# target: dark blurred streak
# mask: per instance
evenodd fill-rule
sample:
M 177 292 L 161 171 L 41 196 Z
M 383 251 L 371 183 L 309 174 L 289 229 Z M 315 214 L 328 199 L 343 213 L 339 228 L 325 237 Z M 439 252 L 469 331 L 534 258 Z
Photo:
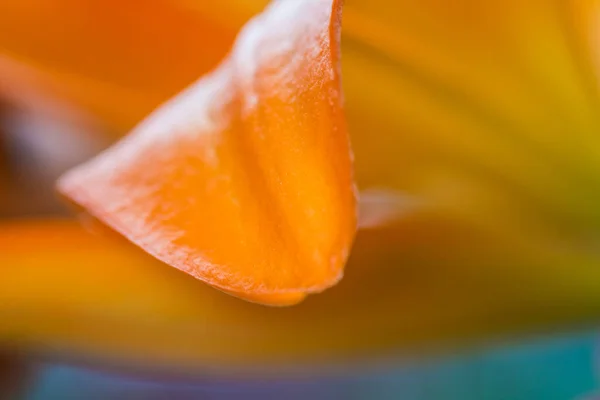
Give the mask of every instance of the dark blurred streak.
M 0 400 L 13 400 L 24 399 L 26 390 L 31 376 L 32 368 L 20 358 L 18 356 L 11 354 L 0 353 Z
M 54 191 L 54 183 L 57 177 L 69 168 L 84 161 L 110 144 L 89 125 L 72 125 L 70 120 L 53 119 L 46 115 L 36 114 L 14 107 L 0 107 L 0 218 L 35 217 L 50 215 L 64 215 L 69 212 Z

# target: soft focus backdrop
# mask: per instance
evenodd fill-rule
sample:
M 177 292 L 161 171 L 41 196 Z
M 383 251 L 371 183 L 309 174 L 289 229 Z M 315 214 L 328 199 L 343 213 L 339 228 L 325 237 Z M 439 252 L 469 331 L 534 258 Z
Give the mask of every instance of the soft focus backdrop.
M 7 363 L 0 362 L 0 393 L 27 400 L 66 399 L 230 399 L 234 398 L 460 400 L 592 400 L 600 397 L 600 346 L 600 259 L 596 251 L 600 217 L 600 97 L 598 93 L 598 1 L 529 0 L 470 0 L 376 1 L 346 0 L 342 44 L 343 76 L 350 132 L 356 156 L 358 185 L 367 198 L 372 225 L 356 259 L 340 292 L 364 298 L 348 298 L 346 313 L 337 312 L 345 297 L 322 297 L 331 308 L 318 315 L 340 335 L 340 354 L 360 348 L 364 360 L 331 370 L 316 362 L 307 374 L 266 379 L 224 375 L 218 379 L 192 374 L 120 370 L 73 357 L 31 353 L 11 341 L 11 303 L 0 304 L 0 317 Z M 224 57 L 242 24 L 268 2 L 259 0 L 228 0 L 218 4 L 201 0 L 151 0 L 142 5 L 111 0 L 4 0 L 0 6 L 0 224 L 53 217 L 73 218 L 74 213 L 55 195 L 54 182 L 63 172 L 106 148 L 158 105 L 213 67 Z M 425 337 L 436 338 L 463 338 L 460 348 L 427 357 L 405 357 L 396 352 Z M 391 219 L 395 228 L 377 233 L 379 221 Z M 320 310 L 319 299 L 310 299 L 305 317 L 310 321 L 310 309 Z M 492 333 L 495 340 L 470 342 L 469 337 Z M 167 303 L 162 321 L 178 320 Z M 109 340 L 86 355 L 105 348 L 120 356 Z M 163 303 L 141 310 L 142 322 Z M 292 333 L 278 350 L 295 345 Z M 369 361 L 370 349 L 387 360 Z M 157 341 L 151 345 L 168 353 L 169 346 Z M 327 348 L 329 329 L 324 328 L 322 348 Z M 135 300 L 124 307 L 135 316 Z

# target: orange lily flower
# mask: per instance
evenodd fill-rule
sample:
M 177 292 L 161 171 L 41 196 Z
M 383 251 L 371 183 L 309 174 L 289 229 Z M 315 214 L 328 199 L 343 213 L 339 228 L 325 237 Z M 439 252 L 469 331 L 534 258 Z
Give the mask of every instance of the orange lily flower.
M 105 154 L 65 176 L 59 183 L 61 191 L 95 216 L 159 259 L 229 293 L 256 301 L 280 305 L 297 303 L 308 293 L 323 291 L 340 280 L 356 229 L 356 211 L 350 147 L 343 114 L 339 67 L 340 1 L 307 0 L 301 3 L 275 3 L 245 27 L 229 56 L 214 72 L 198 81 L 151 116 L 124 140 Z
M 594 133 L 600 125 L 593 33 L 598 2 L 506 1 L 461 1 L 458 5 L 440 1 L 348 1 L 344 9 L 342 76 L 349 130 L 355 155 L 355 177 L 361 192 L 361 227 L 340 284 L 291 308 L 273 309 L 247 303 L 219 292 L 159 262 L 114 235 L 94 236 L 72 222 L 44 221 L 6 224 L 0 228 L 0 265 L 17 267 L 0 269 L 0 314 L 7 323 L 0 327 L 0 338 L 23 348 L 72 353 L 104 360 L 185 368 L 229 368 L 294 361 L 337 360 L 388 354 L 391 350 L 431 348 L 483 337 L 487 338 L 590 321 L 598 316 L 600 285 L 595 239 L 598 143 Z M 97 38 L 108 64 L 86 64 L 73 53 L 36 53 L 36 33 L 0 34 L 4 76 L 14 83 L 5 93 L 25 94 L 24 87 L 59 96 L 65 104 L 74 105 L 119 132 L 197 76 L 208 71 L 226 52 L 217 45 L 209 60 L 180 75 L 171 63 L 163 69 L 150 61 L 164 59 L 150 38 L 136 37 L 145 53 L 127 65 L 111 54 L 111 43 L 121 44 L 121 30 L 132 21 L 128 18 L 115 29 L 115 38 Z M 131 226 L 114 220 L 115 211 L 129 210 L 117 201 L 118 179 L 107 174 L 107 160 L 62 187 L 66 194 L 149 252 L 147 226 L 132 234 Z M 108 152 L 104 161 L 114 156 L 116 169 L 131 179 L 121 197 L 135 192 L 145 170 L 156 181 L 150 164 L 136 165 L 174 126 L 150 120 L 125 145 L 144 138 L 142 152 Z M 186 26 L 206 26 L 186 20 L 200 16 L 224 29 L 222 39 L 229 44 L 228 30 L 245 18 L 219 19 L 226 14 L 197 8 L 176 14 L 180 2 L 161 4 L 174 27 L 167 42 L 185 46 Z M 313 153 L 300 152 L 299 161 L 285 151 L 278 168 L 300 168 L 304 162 L 331 177 L 329 166 L 314 162 Z M 191 273 L 226 291 L 266 303 L 279 291 L 252 292 L 217 284 L 199 273 Z M 338 204 L 347 216 L 347 203 L 337 203 L 333 196 L 322 203 L 328 217 Z M 9 22 L 16 11 L 28 16 L 31 8 L 14 4 L 4 14 Z M 347 170 L 327 183 L 346 189 Z M 184 149 L 167 150 L 167 165 L 178 160 Z M 298 186 L 313 201 L 315 191 L 301 180 Z M 269 151 L 256 151 L 258 162 L 271 161 Z M 306 287 L 289 285 L 286 293 L 305 292 Z M 206 188 L 206 180 L 186 182 L 184 193 L 197 181 Z M 29 44 L 8 39 L 31 36 Z M 269 101 L 259 97 L 259 107 L 272 107 Z M 188 103 L 171 103 L 173 112 Z M 282 66 L 271 60 L 275 75 Z M 216 229 L 217 214 L 207 228 Z M 302 110 L 283 109 L 301 116 Z M 201 112 L 211 111 L 199 101 Z M 234 73 L 223 79 L 235 81 Z M 163 186 L 169 176 L 158 179 Z

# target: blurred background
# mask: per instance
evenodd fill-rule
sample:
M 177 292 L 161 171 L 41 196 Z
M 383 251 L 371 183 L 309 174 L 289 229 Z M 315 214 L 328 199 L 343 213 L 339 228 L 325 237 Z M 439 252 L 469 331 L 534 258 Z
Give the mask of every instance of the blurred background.
M 341 374 L 337 377 L 306 378 L 302 376 L 267 382 L 256 381 L 250 382 L 223 379 L 215 381 L 188 381 L 129 376 L 68 365 L 37 364 L 37 372 L 28 389 L 27 399 L 237 399 L 283 398 L 296 399 L 396 399 L 419 400 L 441 399 L 464 400 L 502 400 L 559 399 L 595 400 L 598 383 L 594 357 L 596 352 L 593 332 L 558 339 L 531 341 L 518 345 L 487 351 L 474 352 L 463 356 L 413 363 L 398 361 L 396 365 Z
M 234 398 L 464 400 L 593 400 L 599 387 L 600 279 L 597 248 L 600 184 L 600 114 L 597 83 L 598 5 L 596 1 L 569 2 L 537 0 L 525 4 L 516 0 L 477 2 L 346 0 L 342 52 L 346 107 L 356 159 L 358 185 L 370 202 L 364 213 L 375 219 L 368 230 L 386 218 L 395 219 L 392 230 L 361 235 L 348 280 L 340 296 L 358 297 L 366 315 L 384 301 L 390 320 L 407 318 L 409 325 L 373 325 L 357 316 L 363 342 L 378 341 L 377 328 L 404 339 L 386 339 L 371 360 L 367 344 L 353 362 L 329 369 L 317 362 L 303 372 L 283 377 L 223 374 L 216 378 L 201 373 L 153 372 L 108 367 L 83 357 L 41 357 L 0 334 L 0 392 L 0 399 L 230 399 Z M 108 0 L 4 0 L 0 6 L 0 225 L 50 218 L 72 219 L 74 214 L 54 192 L 56 177 L 111 145 L 158 105 L 216 66 L 225 57 L 241 25 L 269 2 L 258 0 L 226 0 L 220 4 L 199 0 L 150 0 L 140 4 Z M 510 340 L 474 342 L 457 350 L 421 357 L 405 356 L 396 350 L 412 346 L 412 336 L 463 335 L 463 330 L 451 326 L 471 321 L 478 336 L 491 332 L 510 333 Z M 392 288 L 397 280 L 421 295 L 378 297 L 377 287 Z M 374 284 L 364 279 L 358 264 L 382 272 Z M 0 314 L 0 324 L 11 325 L 8 301 Z M 340 301 L 335 293 L 323 301 L 335 308 Z M 325 319 L 338 314 L 336 308 L 319 315 Z M 311 299 L 306 309 L 320 309 L 318 301 Z M 446 288 L 453 279 L 469 283 Z M 436 325 L 438 315 L 451 321 Z M 390 269 L 409 262 L 410 269 Z M 354 319 L 353 310 L 339 318 Z

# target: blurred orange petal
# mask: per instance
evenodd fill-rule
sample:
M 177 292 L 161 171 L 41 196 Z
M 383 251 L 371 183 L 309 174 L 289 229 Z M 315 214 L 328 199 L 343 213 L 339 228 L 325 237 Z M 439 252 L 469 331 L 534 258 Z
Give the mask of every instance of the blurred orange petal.
M 96 235 L 85 231 L 76 221 L 44 221 L 3 224 L 0 231 L 0 342 L 25 351 L 57 355 L 127 367 L 193 372 L 262 371 L 280 372 L 318 362 L 343 364 L 395 356 L 404 353 L 437 351 L 456 344 L 473 346 L 518 333 L 530 333 L 595 320 L 600 308 L 600 273 L 591 260 L 579 260 L 579 274 L 571 274 L 570 258 L 558 250 L 553 254 L 555 268 L 547 268 L 547 260 L 536 258 L 536 253 L 523 254 L 518 242 L 497 242 L 482 231 L 469 231 L 433 214 L 413 213 L 389 228 L 363 231 L 359 235 L 343 281 L 339 285 L 292 308 L 268 308 L 235 299 L 155 260 L 117 235 Z M 480 262 L 482 253 L 489 257 L 485 265 Z M 509 260 L 516 268 L 503 268 Z
M 344 89 L 349 129 L 356 158 L 355 169 L 359 188 L 396 191 L 415 202 L 468 226 L 506 237 L 515 238 L 545 254 L 550 254 L 558 246 L 590 255 L 600 222 L 600 141 L 597 133 L 600 129 L 597 24 L 600 8 L 599 0 L 569 1 L 476 1 L 347 0 L 342 44 Z
M 97 158 L 68 173 L 58 184 L 61 191 L 92 214 L 159 259 L 218 288 L 258 302 L 278 304 L 295 303 L 303 298 L 302 293 L 318 292 L 335 284 L 341 277 L 356 228 L 356 216 L 350 147 L 343 114 L 339 64 L 339 42 L 341 5 L 339 1 L 307 0 L 302 2 L 276 2 L 242 31 L 231 54 L 215 72 L 200 80 L 151 116 L 123 141 Z
M 36 108 L 48 106 L 47 98 L 59 99 L 67 106 L 75 106 L 100 120 L 108 130 L 120 133 L 133 125 L 159 104 L 186 86 L 200 75 L 209 71 L 225 56 L 238 30 L 246 20 L 267 2 L 262 0 L 232 0 L 213 2 L 150 0 L 140 4 L 115 0 L 99 1 L 60 0 L 51 2 L 44 0 L 9 0 L 0 2 L 0 93 Z

